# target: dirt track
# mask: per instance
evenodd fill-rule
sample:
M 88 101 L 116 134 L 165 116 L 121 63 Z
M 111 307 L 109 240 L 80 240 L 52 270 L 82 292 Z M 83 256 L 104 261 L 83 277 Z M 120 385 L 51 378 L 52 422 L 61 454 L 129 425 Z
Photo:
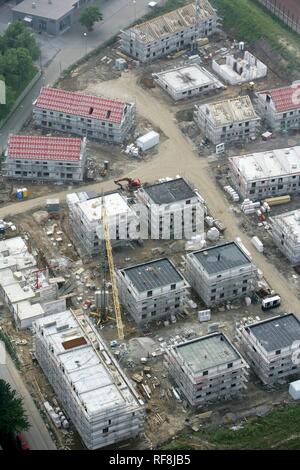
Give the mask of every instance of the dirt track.
M 229 240 L 239 236 L 252 254 L 254 262 L 263 272 L 266 279 L 275 291 L 281 295 L 284 301 L 283 308 L 288 312 L 298 313 L 299 301 L 294 292 L 293 286 L 289 285 L 288 281 L 278 272 L 274 266 L 267 262 L 264 256 L 255 251 L 248 236 L 239 229 L 237 220 L 231 212 L 223 193 L 211 177 L 207 159 L 198 157 L 193 150 L 192 145 L 180 131 L 176 122 L 175 115 L 159 97 L 161 92 L 157 89 L 146 91 L 137 86 L 135 75 L 131 73 L 123 74 L 121 79 L 109 81 L 91 85 L 86 91 L 97 94 L 103 94 L 113 97 L 121 97 L 136 102 L 138 113 L 161 129 L 168 138 L 160 146 L 159 155 L 149 162 L 141 163 L 136 170 L 131 172 L 129 176 L 140 176 L 143 182 L 150 182 L 162 177 L 180 175 L 185 177 L 194 184 L 204 198 L 212 214 L 223 221 L 227 227 L 226 235 Z M 10 205 L 0 209 L 0 218 L 6 218 L 9 214 L 13 215 L 42 206 L 48 197 L 43 197 Z M 88 185 L 86 188 L 106 191 L 115 187 L 112 180 L 104 183 Z M 65 191 L 51 195 L 63 199 L 69 191 Z M 82 186 L 79 190 L 85 190 Z

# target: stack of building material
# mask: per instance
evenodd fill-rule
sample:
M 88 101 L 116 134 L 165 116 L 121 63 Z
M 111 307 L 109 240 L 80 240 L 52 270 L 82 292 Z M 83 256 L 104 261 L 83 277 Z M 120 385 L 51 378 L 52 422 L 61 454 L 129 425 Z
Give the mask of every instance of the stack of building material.
M 213 241 L 214 241 L 218 240 L 220 236 L 220 232 L 219 231 L 216 227 L 213 227 L 208 230 L 206 235 L 208 240 Z
M 228 185 L 229 186 L 224 186 L 225 193 L 226 191 L 230 196 L 234 202 L 238 202 L 240 198 L 239 197 L 238 193 L 230 186 Z
M 251 241 L 252 243 L 259 252 L 261 253 L 264 251 L 264 247 L 263 244 L 260 239 L 256 236 L 255 236 L 253 237 L 252 237 Z
M 214 221 L 213 217 L 207 216 L 206 215 L 205 220 L 206 224 L 210 227 L 212 227 L 214 223 Z
M 258 209 L 260 206 L 260 201 L 254 202 L 246 197 L 241 205 L 241 210 L 246 214 L 251 214 L 255 213 L 256 209 Z
M 298 381 L 291 382 L 289 388 L 289 393 L 295 401 L 300 399 L 300 380 L 296 380 Z
M 191 240 L 188 240 L 185 245 L 185 250 L 188 251 L 192 251 L 201 249 L 205 247 L 206 246 L 206 242 L 202 234 L 200 234 L 192 237 Z
M 125 152 L 128 156 L 129 155 L 137 157 L 139 155 L 139 151 L 138 147 L 137 147 L 132 143 L 133 144 L 129 144 L 126 148 Z
M 198 320 L 201 322 L 209 321 L 211 318 L 211 310 L 209 309 L 207 310 L 198 311 Z

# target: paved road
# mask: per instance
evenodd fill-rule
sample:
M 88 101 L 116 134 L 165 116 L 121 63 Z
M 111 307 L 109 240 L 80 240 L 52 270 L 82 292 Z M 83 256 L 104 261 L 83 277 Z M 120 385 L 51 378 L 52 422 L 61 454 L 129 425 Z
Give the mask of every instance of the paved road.
M 60 75 L 62 71 L 66 69 L 92 50 L 97 47 L 124 28 L 128 27 L 136 18 L 140 18 L 149 10 L 148 5 L 149 0 L 137 0 L 134 4 L 132 0 L 101 0 L 98 2 L 103 15 L 104 20 L 95 26 L 94 31 L 88 34 L 85 39 L 83 35 L 84 29 L 78 24 L 74 25 L 71 29 L 61 36 L 53 39 L 49 39 L 49 48 L 53 47 L 57 49 L 57 53 L 51 62 L 43 71 L 43 76 L 34 87 L 18 107 L 13 115 L 2 129 L 0 129 L 0 152 L 5 149 L 8 137 L 10 133 L 14 133 L 19 131 L 25 122 L 30 116 L 32 108 L 32 103 L 38 95 L 41 88 L 44 84 L 49 85 L 53 85 Z M 161 5 L 165 0 L 159 0 Z
M 32 450 L 55 450 L 56 446 L 52 440 L 47 429 L 33 400 L 24 384 L 22 379 L 14 364 L 9 356 L 7 356 L 5 365 L 0 364 L 0 378 L 11 384 L 12 388 L 18 391 L 19 395 L 23 398 L 23 402 L 28 415 L 28 417 L 31 427 L 25 434 L 28 441 L 29 445 Z

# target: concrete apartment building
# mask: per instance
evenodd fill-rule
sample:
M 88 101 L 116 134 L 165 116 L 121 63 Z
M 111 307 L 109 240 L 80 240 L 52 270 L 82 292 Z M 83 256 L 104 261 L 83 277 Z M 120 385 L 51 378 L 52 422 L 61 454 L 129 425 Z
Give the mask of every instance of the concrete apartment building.
M 248 51 L 245 51 L 242 56 L 236 56 L 233 54 L 229 54 L 224 58 L 220 60 L 212 60 L 212 69 L 224 80 L 228 83 L 232 85 L 237 85 L 243 83 L 248 82 L 262 78 L 267 75 L 267 66 L 259 60 Z
M 15 237 L 0 241 L 0 295 L 11 314 L 17 329 L 22 330 L 27 328 L 31 328 L 34 321 L 51 313 L 64 310 L 66 303 L 66 299 L 59 299 L 57 284 L 49 279 L 47 274 L 43 272 L 36 273 L 36 261 L 33 255 L 29 253 L 28 248 L 24 240 L 20 237 Z
M 4 161 L 2 168 L 2 172 L 8 179 L 39 181 L 61 181 L 79 182 L 84 179 L 86 166 L 86 139 L 58 137 L 10 135 Z
M 276 216 L 269 219 L 271 224 L 272 230 L 272 236 L 273 240 L 276 245 L 284 255 L 288 258 L 292 265 L 296 265 L 300 264 L 300 210 L 294 210 Z
M 137 324 L 141 325 L 150 321 L 154 321 L 164 319 L 170 319 L 170 316 L 183 311 L 186 302 L 187 292 L 189 285 L 170 260 L 166 258 L 160 259 L 121 269 L 117 271 L 117 279 L 120 301 L 124 307 L 133 318 Z
M 300 145 L 295 147 L 243 155 L 229 158 L 229 164 L 231 175 L 232 183 L 235 188 L 243 198 L 249 198 L 254 201 L 263 199 L 267 197 L 278 196 L 288 194 L 297 194 L 300 190 Z
M 243 390 L 247 388 L 247 365 L 239 353 L 229 340 L 221 333 L 216 333 L 198 338 L 177 345 L 167 350 L 165 357 L 166 366 L 170 375 L 175 382 L 180 391 L 192 407 L 202 406 L 215 401 L 221 401 L 236 398 Z
M 67 202 L 69 210 L 69 217 L 70 225 L 74 237 L 86 255 L 91 256 L 99 255 L 102 249 L 102 241 L 104 236 L 102 232 L 102 208 L 105 206 L 112 245 L 115 247 L 125 244 L 131 239 L 128 231 L 130 224 L 138 221 L 137 215 L 128 204 L 126 198 L 117 192 L 104 195 L 105 196 L 88 199 L 88 193 L 74 193 L 67 195 Z
M 34 0 L 23 0 L 19 1 L 17 0 L 17 5 L 12 8 L 13 21 L 20 20 L 24 22 L 29 27 L 34 31 L 39 33 L 44 32 L 50 35 L 58 35 L 68 29 L 75 21 L 79 11 L 83 7 L 93 4 L 93 0 Z
M 199 18 L 198 29 L 196 23 L 196 8 L 194 2 L 146 22 L 134 26 L 124 31 L 121 31 L 121 49 L 130 56 L 143 63 L 149 62 L 184 48 L 190 47 L 193 41 L 197 38 L 209 36 L 217 31 L 218 27 L 218 17 L 216 11 L 207 0 L 202 0 L 199 12 Z
M 256 113 L 250 99 L 247 95 L 231 99 L 195 106 L 194 119 L 196 123 L 204 134 L 213 144 L 227 143 L 254 140 L 259 131 L 260 123 L 260 118 Z
M 299 351 L 300 331 L 300 322 L 292 312 L 281 316 L 273 317 L 263 321 L 239 327 L 237 331 L 237 337 L 240 349 L 246 358 L 250 366 L 265 385 L 274 385 L 278 383 L 282 380 L 296 374 L 299 376 L 300 370 L 299 360 L 294 361 L 300 356 L 295 350 Z
M 255 265 L 251 261 L 247 254 L 243 251 L 237 243 L 233 242 L 228 242 L 219 245 L 197 251 L 186 255 L 186 271 L 185 275 L 192 288 L 193 288 L 205 303 L 209 307 L 235 300 L 244 298 L 250 294 L 255 289 L 258 277 L 258 271 Z
M 185 65 L 157 73 L 152 74 L 154 81 L 176 101 L 200 95 L 216 92 L 216 91 L 224 88 L 224 85 L 211 73 L 206 69 L 196 64 Z
M 256 100 L 258 112 L 266 122 L 270 129 L 276 132 L 283 131 L 287 131 L 300 128 L 300 83 L 295 83 L 295 84 L 285 87 L 267 90 L 256 93 Z
M 135 111 L 135 107 L 133 103 L 127 103 L 118 100 L 95 96 L 48 87 L 43 87 L 39 96 L 33 104 L 33 116 L 35 125 L 39 127 L 45 128 L 49 131 L 53 130 L 71 134 L 75 134 L 99 140 L 115 143 L 120 143 L 129 138 L 129 133 L 134 125 Z
M 88 449 L 92 450 L 108 446 L 137 436 L 143 427 L 144 413 L 143 403 L 102 339 L 96 330 L 85 317 L 84 325 L 89 334 L 85 334 L 82 328 L 82 318 L 75 316 L 72 311 L 66 311 L 38 320 L 34 325 L 35 354 L 39 363 L 51 385 L 63 409 L 71 420 L 85 445 Z
M 149 231 L 151 239 L 180 239 L 184 238 L 188 239 L 197 234 L 202 234 L 204 231 L 204 201 L 200 194 L 187 183 L 184 178 L 179 176 L 173 179 L 169 178 L 154 184 L 145 185 L 136 192 L 137 201 L 145 205 L 147 209 L 145 216 L 149 222 Z

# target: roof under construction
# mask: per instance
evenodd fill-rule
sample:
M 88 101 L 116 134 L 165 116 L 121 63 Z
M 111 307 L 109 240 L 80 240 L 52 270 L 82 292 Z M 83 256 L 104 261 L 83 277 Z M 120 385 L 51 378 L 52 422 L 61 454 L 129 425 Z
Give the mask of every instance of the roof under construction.
M 291 346 L 294 341 L 300 341 L 300 322 L 293 313 L 291 313 L 286 315 L 274 317 L 258 323 L 247 326 L 246 329 L 250 331 L 265 350 L 269 352 L 282 349 Z
M 169 35 L 179 32 L 187 28 L 194 26 L 196 21 L 196 8 L 194 3 L 189 4 L 151 20 L 135 26 L 127 30 L 131 33 L 136 35 L 139 40 L 145 43 L 150 43 Z M 202 0 L 199 15 L 200 21 L 206 21 L 215 16 L 216 12 L 215 10 L 207 0 Z
M 194 374 L 197 374 L 208 369 L 232 362 L 241 358 L 236 350 L 222 333 L 217 333 L 201 337 L 200 337 L 184 343 L 179 344 L 174 348 L 185 364 L 192 370 Z
M 230 125 L 234 123 L 253 120 L 254 119 L 259 119 L 259 117 L 255 111 L 248 95 L 245 95 L 231 99 L 219 101 L 214 103 L 210 103 L 202 106 L 200 106 L 206 109 L 206 113 L 216 127 Z
M 127 268 L 121 269 L 121 273 L 126 277 L 139 292 L 143 292 L 176 283 L 184 280 L 181 275 L 168 258 L 163 258 Z
M 231 242 L 216 246 L 191 253 L 189 256 L 195 257 L 201 266 L 209 275 L 213 275 L 225 271 L 236 268 L 245 266 L 250 264 L 251 262 L 249 259 L 239 246 L 234 242 Z
M 197 197 L 196 193 L 186 181 L 182 178 L 175 178 L 175 179 L 164 181 L 147 186 L 143 186 L 143 189 L 148 195 L 155 204 L 170 204 L 174 202 L 178 202 Z

